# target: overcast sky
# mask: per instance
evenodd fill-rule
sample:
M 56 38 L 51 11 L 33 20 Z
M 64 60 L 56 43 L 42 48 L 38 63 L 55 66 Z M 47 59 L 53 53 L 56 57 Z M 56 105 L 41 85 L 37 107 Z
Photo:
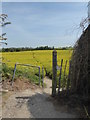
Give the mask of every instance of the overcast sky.
M 67 2 L 51 3 L 53 2 L 47 3 L 43 3 L 37 2 L 39 3 L 23 2 L 3 2 L 2 5 L 2 11 L 3 13 L 8 14 L 8 20 L 11 21 L 12 24 L 7 26 L 2 31 L 7 33 L 8 41 L 7 40 L 8 44 L 6 47 L 32 47 L 43 46 L 47 45 L 52 47 L 53 46 L 57 47 L 68 46 L 73 46 L 75 42 L 79 37 L 81 33 L 81 29 L 79 28 L 78 28 L 80 23 L 82 19 L 87 17 L 87 3 L 81 2 Z M 2 46 L 5 47 L 5 46 L 6 45 Z

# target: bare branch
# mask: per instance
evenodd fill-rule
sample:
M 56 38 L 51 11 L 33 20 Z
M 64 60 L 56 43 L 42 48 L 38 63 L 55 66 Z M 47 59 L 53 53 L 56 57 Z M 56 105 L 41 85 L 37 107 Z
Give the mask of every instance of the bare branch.
M 7 43 L 5 42 L 0 42 L 1 45 L 2 43 L 7 45 Z

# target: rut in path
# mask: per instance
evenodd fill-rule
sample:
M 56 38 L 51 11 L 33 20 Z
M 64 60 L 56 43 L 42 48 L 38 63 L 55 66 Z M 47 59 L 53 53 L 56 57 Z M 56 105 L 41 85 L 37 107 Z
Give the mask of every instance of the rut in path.
M 44 80 L 44 81 L 46 84 L 47 85 L 45 89 L 37 88 L 33 90 L 34 89 L 28 89 L 21 92 L 17 92 L 15 93 L 11 96 L 9 98 L 6 102 L 5 106 L 3 108 L 3 118 L 75 118 L 76 116 L 77 115 L 73 112 L 67 111 L 67 106 L 61 106 L 61 107 L 55 104 L 54 103 L 52 97 L 49 95 L 51 95 L 51 91 L 52 81 L 46 77 Z
M 47 77 L 44 78 L 44 83 L 46 84 L 46 88 L 44 88 L 44 92 L 50 95 L 51 95 L 52 91 L 52 80 Z

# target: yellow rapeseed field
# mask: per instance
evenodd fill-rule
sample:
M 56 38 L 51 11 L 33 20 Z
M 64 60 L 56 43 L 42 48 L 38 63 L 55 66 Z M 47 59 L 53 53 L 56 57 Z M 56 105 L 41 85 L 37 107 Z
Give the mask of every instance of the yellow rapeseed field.
M 35 51 L 31 51 L 17 52 L 3 52 L 2 55 L 2 62 L 9 63 L 7 64 L 13 67 L 13 65 L 17 62 L 28 64 L 39 65 L 41 66 L 44 65 L 47 67 L 48 65 L 48 68 L 51 64 L 52 66 L 52 52 L 54 51 L 50 50 L 39 50 Z M 61 59 L 65 60 L 69 60 L 71 58 L 72 50 L 57 50 L 57 60 L 59 64 Z
M 3 52 L 2 55 L 2 62 L 5 62 L 9 67 L 13 67 L 13 69 L 16 62 L 26 64 L 36 65 L 41 67 L 43 66 L 49 73 L 52 72 L 52 52 L 54 51 L 50 50 L 38 50 L 36 51 L 32 51 L 16 52 Z M 63 65 L 63 69 L 65 65 L 65 61 L 68 60 L 68 64 L 72 54 L 72 50 L 57 50 L 57 62 L 60 67 L 61 61 L 62 58 L 64 60 Z M 21 66 L 19 67 L 18 68 L 18 69 L 22 67 Z M 67 73 L 68 71 L 68 66 L 67 68 Z

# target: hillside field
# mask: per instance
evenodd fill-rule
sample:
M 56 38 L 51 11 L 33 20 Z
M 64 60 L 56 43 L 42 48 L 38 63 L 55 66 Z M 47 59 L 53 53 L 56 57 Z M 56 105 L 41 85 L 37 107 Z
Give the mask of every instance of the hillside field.
M 41 67 L 41 71 L 40 71 L 42 74 L 42 67 L 44 67 L 44 75 L 48 75 L 51 79 L 52 75 L 52 52 L 54 51 L 50 50 L 38 50 L 36 51 L 32 51 L 16 52 L 3 52 L 2 55 L 2 62 L 6 64 L 9 67 L 7 68 L 11 68 L 14 69 L 15 63 L 19 62 L 17 63 L 29 64 L 37 66 L 40 66 Z M 59 67 L 61 63 L 61 59 L 63 59 L 63 71 L 64 69 L 66 60 L 68 60 L 67 68 L 66 73 L 67 75 L 68 73 L 69 65 L 69 61 L 71 57 L 72 53 L 72 50 L 57 50 L 57 62 Z M 33 78 L 33 75 L 35 80 L 37 78 L 38 80 L 38 70 L 35 68 L 25 67 L 21 66 L 17 66 L 17 70 L 19 71 L 18 75 L 20 76 L 23 73 L 20 71 L 22 71 L 26 74 L 24 75 L 29 75 L 26 73 L 29 73 L 30 80 L 31 79 Z M 59 75 L 59 70 L 58 73 Z M 32 77 L 30 77 L 31 75 Z M 36 75 L 36 78 L 35 77 Z M 20 73 L 20 75 L 19 74 Z

